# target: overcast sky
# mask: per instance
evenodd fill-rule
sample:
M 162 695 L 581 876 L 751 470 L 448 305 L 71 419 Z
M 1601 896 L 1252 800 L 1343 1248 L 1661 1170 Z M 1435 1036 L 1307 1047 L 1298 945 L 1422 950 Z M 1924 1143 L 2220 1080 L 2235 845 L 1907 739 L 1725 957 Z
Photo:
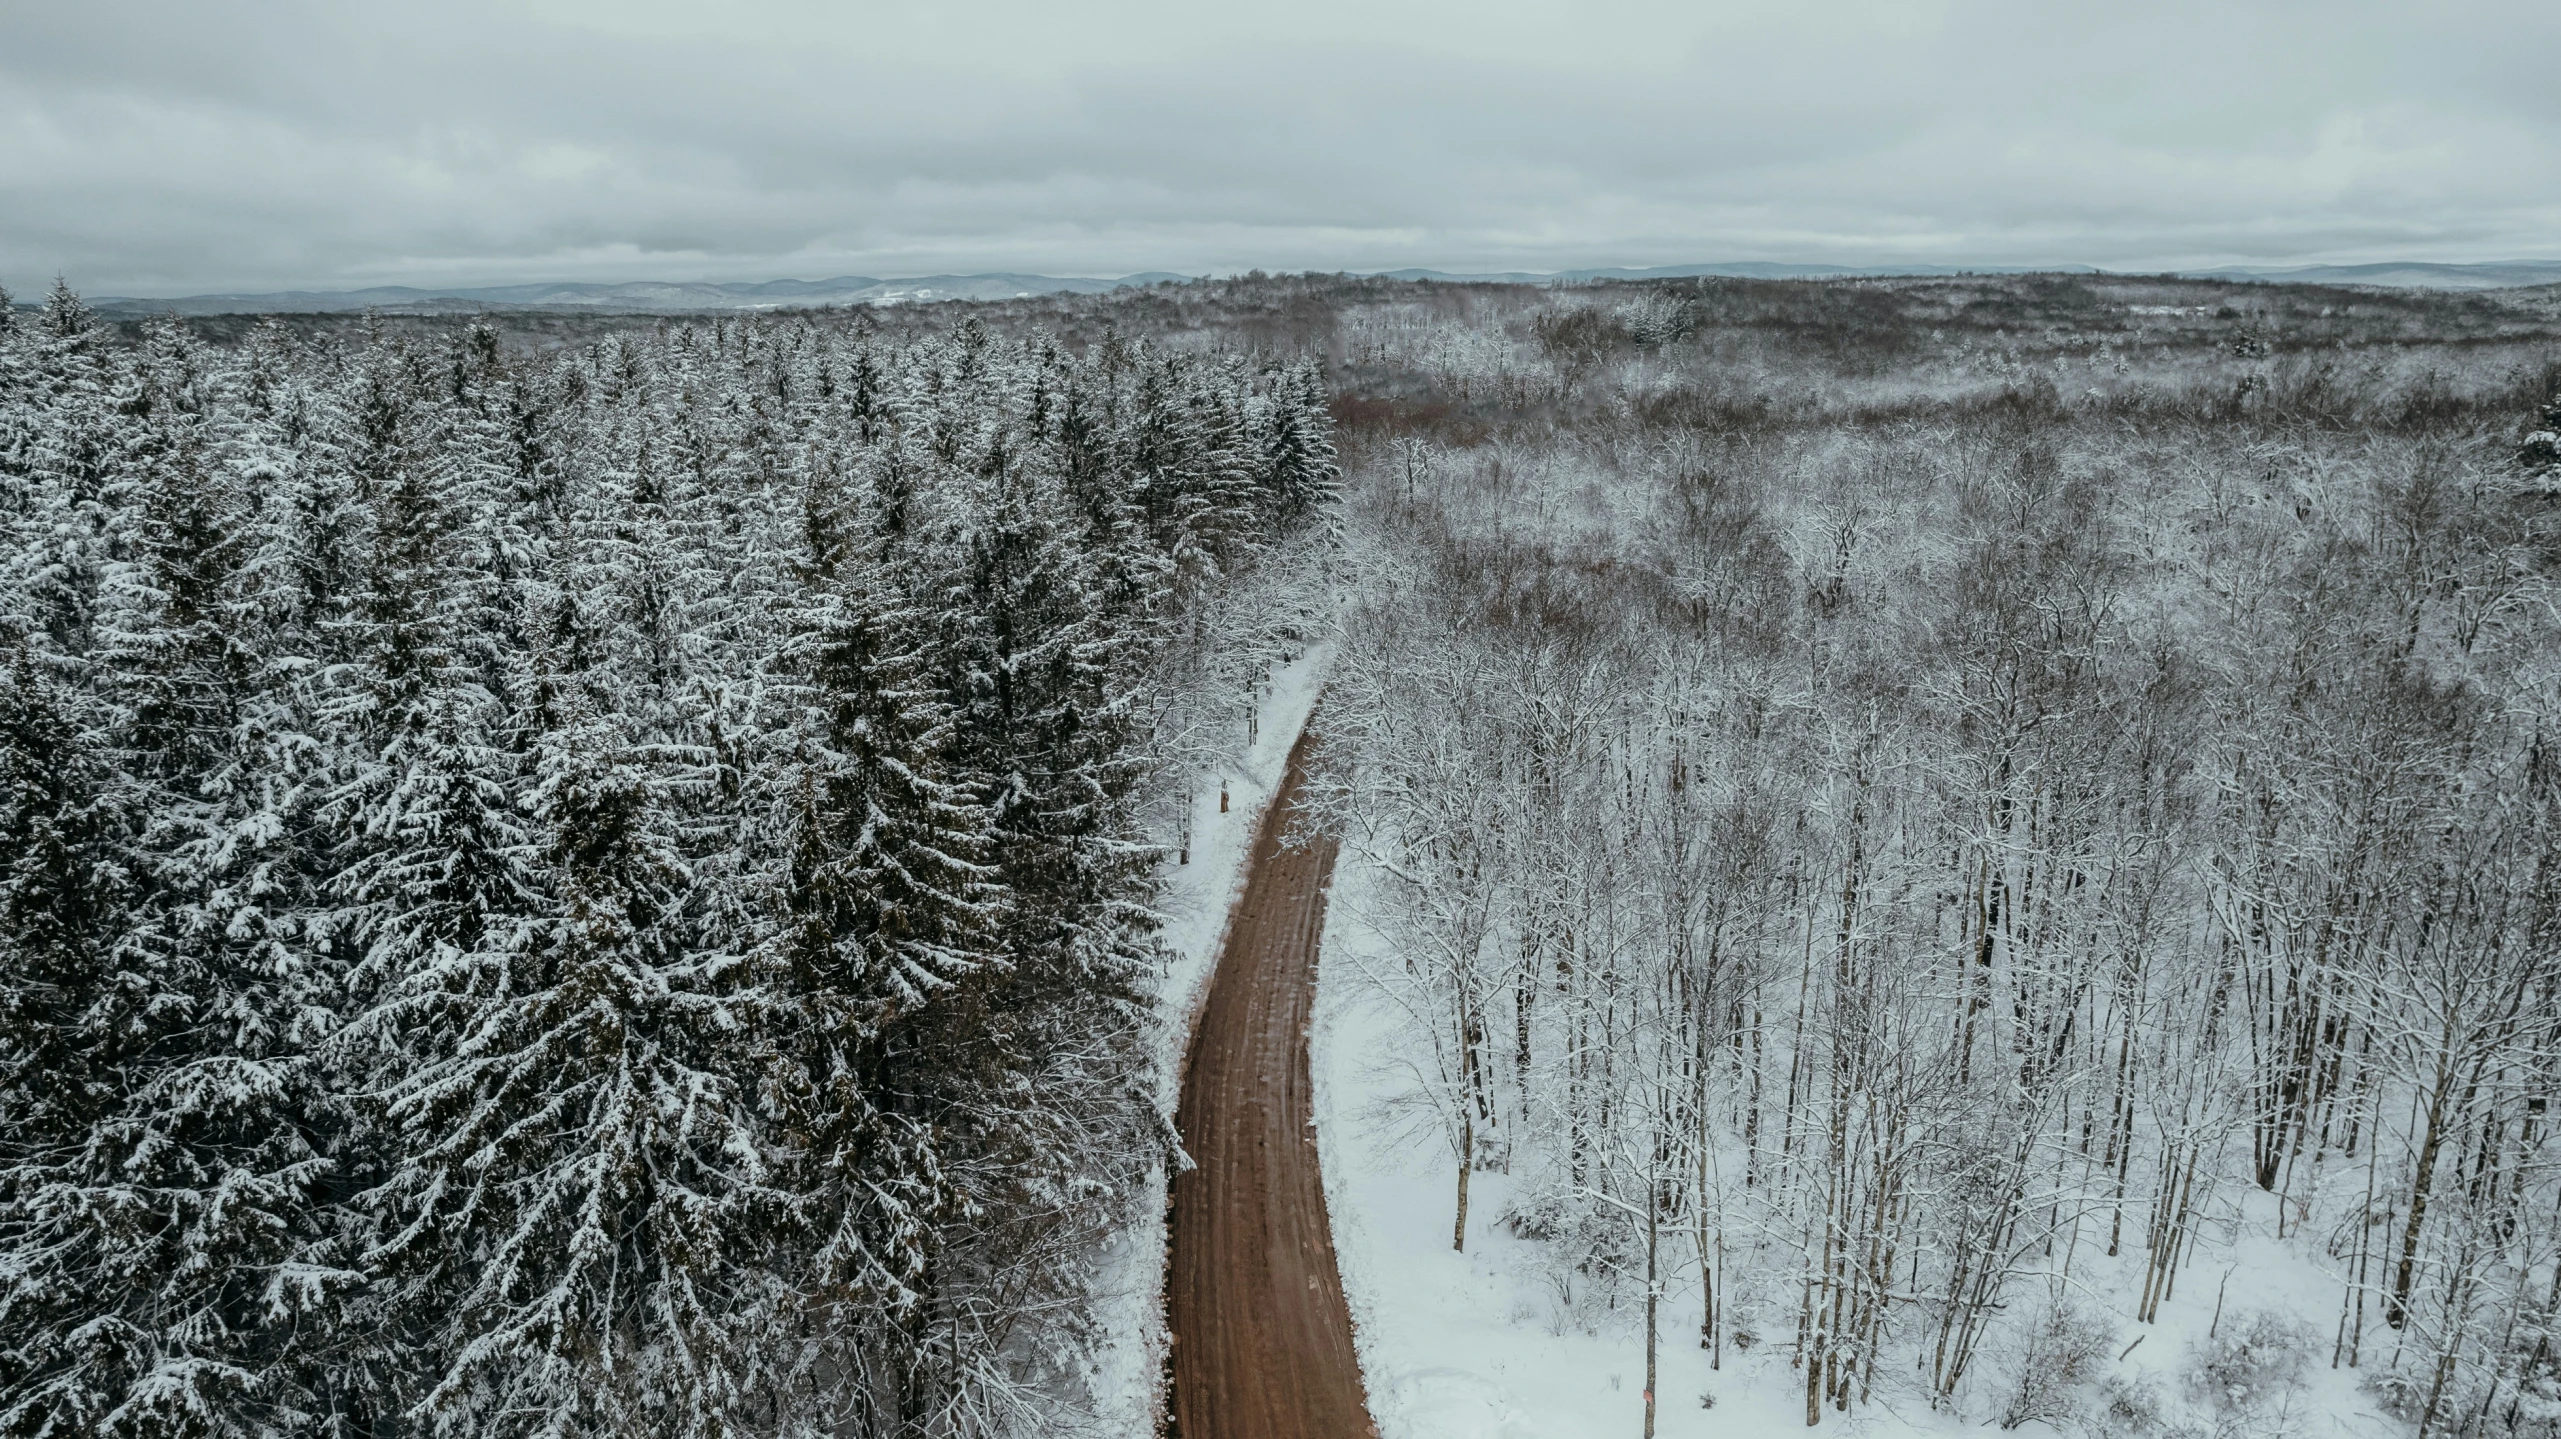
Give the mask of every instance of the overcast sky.
M 1073 274 L 1247 269 L 1556 268 L 1736 260 L 2159 265 L 2398 259 L 2561 258 L 2561 4 L 2551 0 L 2079 3 L 2069 0 L 1711 0 L 1537 4 L 1314 0 L 1289 5 L 558 0 L 208 4 L 201 0 L 0 0 L 0 280 L 23 294 L 61 272 L 92 295 L 591 279 L 747 279 L 1010 270 Z

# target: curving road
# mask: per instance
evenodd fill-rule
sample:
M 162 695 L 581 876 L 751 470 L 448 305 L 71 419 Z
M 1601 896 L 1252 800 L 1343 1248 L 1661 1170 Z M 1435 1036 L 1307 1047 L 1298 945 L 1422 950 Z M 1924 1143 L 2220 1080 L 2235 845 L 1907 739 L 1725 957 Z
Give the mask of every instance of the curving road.
M 1307 1034 L 1319 941 L 1336 846 L 1330 839 L 1288 850 L 1278 843 L 1300 789 L 1311 740 L 1303 735 L 1289 757 L 1286 776 L 1256 838 L 1249 875 L 1193 1041 L 1177 1117 L 1184 1146 L 1198 1166 L 1175 1181 L 1169 1327 L 1174 1338 L 1173 1417 L 1179 1439 L 1365 1439 L 1373 1435 L 1329 1231 L 1312 1120 Z

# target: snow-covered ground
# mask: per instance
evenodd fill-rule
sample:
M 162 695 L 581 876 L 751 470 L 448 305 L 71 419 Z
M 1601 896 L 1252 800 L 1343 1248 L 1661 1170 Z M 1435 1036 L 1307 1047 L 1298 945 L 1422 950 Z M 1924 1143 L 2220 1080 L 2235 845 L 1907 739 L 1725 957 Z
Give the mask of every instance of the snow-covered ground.
M 1374 1416 L 1384 1439 L 1627 1439 L 1641 1434 L 1644 1368 L 1640 1307 L 1564 1309 L 1543 1283 L 1543 1244 L 1514 1237 L 1502 1224 L 1511 1182 L 1499 1173 L 1473 1177 L 1466 1254 L 1451 1250 L 1455 1174 L 1446 1147 L 1383 1134 L 1375 1114 L 1402 1082 L 1393 1057 L 1411 1043 L 1361 974 L 1363 962 L 1385 959 L 1383 942 L 1361 918 L 1371 873 L 1348 848 L 1337 870 L 1323 943 L 1312 1060 L 1321 1152 L 1333 1230 Z M 2311 1240 L 2274 1239 L 2274 1201 L 2250 1188 L 2243 1204 L 2223 1216 L 2151 1326 L 2130 1318 L 2142 1260 L 2139 1233 L 2110 1261 L 2094 1224 L 2072 1270 L 2077 1298 L 2114 1326 L 2101 1376 L 2085 1386 L 2083 1418 L 2057 1426 L 2033 1420 L 2012 1433 L 2111 1436 L 2141 1430 L 2106 1414 L 2106 1384 L 2162 1401 L 2156 1433 L 2255 1439 L 2399 1435 L 2407 1428 L 2381 1416 L 2348 1372 L 2327 1367 L 2341 1290 Z M 1747 1355 L 1728 1349 L 1720 1372 L 1698 1346 L 1699 1306 L 1695 1275 L 1671 1281 L 1661 1322 L 1659 1435 L 1667 1439 L 1767 1439 L 1805 1433 L 1803 1387 L 1782 1332 Z M 1894 1439 L 1996 1431 L 1997 1390 L 2011 1371 L 2006 1354 L 1988 1353 L 1959 1414 L 1930 1411 L 1919 1388 L 1881 1377 L 1878 1399 L 1845 1415 L 1826 1409 L 1820 1431 Z M 2297 1382 L 2214 1406 L 2191 1383 L 2209 1326 L 2229 1340 L 2265 1311 L 2286 1316 L 2306 1358 Z M 2019 1282 L 2012 1294 L 2032 1303 L 2047 1287 L 2041 1280 Z M 2382 1328 L 2369 1312 L 2368 1345 Z
M 1288 753 L 1306 725 L 1335 650 L 1332 641 L 1312 645 L 1294 662 L 1277 668 L 1261 713 L 1258 736 L 1226 764 L 1200 777 L 1189 865 L 1167 865 L 1162 903 L 1167 922 L 1161 936 L 1172 961 L 1159 980 L 1161 1106 L 1170 1118 L 1179 1094 L 1180 1062 L 1243 883 L 1252 839 L 1284 773 Z M 1088 1380 L 1099 1434 L 1140 1439 L 1155 1434 L 1167 1343 L 1163 1302 L 1166 1174 L 1152 1173 L 1140 1211 L 1104 1260 L 1104 1279 L 1097 1293 L 1095 1320 L 1101 1339 Z M 1219 812 L 1222 779 L 1229 799 L 1226 813 Z

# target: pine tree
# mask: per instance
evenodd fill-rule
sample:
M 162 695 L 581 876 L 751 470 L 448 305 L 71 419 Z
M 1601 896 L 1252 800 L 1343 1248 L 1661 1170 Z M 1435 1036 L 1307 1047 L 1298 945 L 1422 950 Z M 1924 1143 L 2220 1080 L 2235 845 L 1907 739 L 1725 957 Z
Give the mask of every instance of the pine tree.
M 0 696 L 0 841 L 8 858 L 0 879 L 0 1108 L 0 1250 L 11 1257 L 0 1277 L 0 1426 L 14 1433 L 95 1433 L 156 1361 L 153 1336 L 137 1324 L 95 1322 L 99 1292 L 132 1282 L 100 1261 L 122 1225 L 116 1205 L 94 1203 L 95 1137 L 123 1102 L 149 988 L 125 968 L 123 948 L 143 887 L 133 862 L 144 820 L 110 750 L 105 706 L 18 646 Z
M 132 382 L 110 364 L 91 311 L 59 281 L 24 342 L 17 378 L 19 413 L 32 416 L 13 463 L 22 469 L 4 583 L 13 626 L 43 631 L 53 652 L 69 658 L 87 654 L 104 574 L 118 543 L 112 532 L 120 517 L 110 493 L 127 440 L 123 388 Z
M 775 926 L 760 955 L 772 1119 L 795 1153 L 792 1184 L 807 1233 L 804 1290 L 828 1298 L 815 1318 L 839 1362 L 861 1377 L 850 1400 L 864 1425 L 922 1412 L 939 1388 L 928 1351 L 938 1232 L 956 1216 L 930 1104 L 933 1055 L 919 1043 L 937 1008 L 968 1001 L 965 986 L 987 965 L 998 904 L 986 863 L 986 814 L 974 796 L 945 771 L 951 725 L 919 654 L 923 619 L 852 548 L 840 497 L 818 490 L 806 502 L 800 573 L 806 589 L 773 667 L 793 687 L 795 717 L 771 798 L 778 872 L 770 879 Z
M 1050 471 L 1083 520 L 1082 540 L 1095 562 L 1094 588 L 1097 600 L 1116 627 L 1140 633 L 1158 617 L 1169 595 L 1171 566 L 1147 541 L 1141 513 L 1132 498 L 1130 469 L 1119 458 L 1107 406 L 1097 401 L 1094 380 L 1061 366 L 1047 424 L 1034 428 L 1034 444 L 1046 447 L 1047 458 L 1035 460 Z
M 1077 522 L 1054 479 L 1027 467 L 1007 466 L 992 478 L 981 521 L 959 539 L 942 606 L 943 632 L 936 644 L 955 727 L 949 756 L 985 801 L 997 887 L 1009 900 L 997 923 L 998 958 L 975 981 L 970 1003 L 938 1011 L 929 1039 L 938 1094 L 957 1120 L 946 1128 L 945 1173 L 985 1220 L 961 1225 L 938 1273 L 945 1311 L 993 1331 L 1039 1303 L 1070 1300 L 1086 1279 L 1082 1266 L 1132 1186 L 1162 1151 L 1141 1073 L 1139 976 L 1153 958 L 1153 866 L 1160 853 L 1139 836 L 1132 805 L 1145 770 L 1137 756 L 1131 695 L 1139 646 L 1103 609 L 1092 562 L 1076 545 Z
M 998 853 L 1000 884 L 1019 898 L 1005 917 L 1006 949 L 1016 969 L 1042 960 L 1061 961 L 1109 994 L 1125 983 L 1132 927 L 1143 934 L 1151 852 L 1132 835 L 1126 806 L 1144 771 L 1134 752 L 1128 689 L 1137 670 L 1136 640 L 1105 622 L 1093 563 L 1074 543 L 1075 528 L 1045 476 L 1011 466 L 993 480 L 984 518 L 961 539 L 961 567 L 949 578 L 939 650 L 955 722 L 953 760 L 979 777 Z
M 374 1199 L 391 1223 L 380 1255 L 399 1277 L 405 1311 L 442 1363 L 412 1412 L 441 1426 L 482 1434 L 723 1434 L 757 1391 L 769 1360 L 754 1342 L 774 1303 L 771 1267 L 752 1265 L 774 1198 L 748 1108 L 738 1043 L 748 1031 L 734 960 L 690 942 L 691 881 L 674 839 L 664 779 L 613 723 L 572 699 L 536 747 L 528 811 L 539 897 L 534 913 L 441 966 L 414 970 L 387 998 L 379 1021 L 425 1062 L 390 1088 L 386 1117 L 399 1136 L 399 1164 Z
M 28 481 L 39 424 L 33 405 L 32 376 L 20 342 L 23 331 L 6 288 L 0 286 L 0 536 L 10 535 L 30 498 Z
M 253 640 L 240 585 L 239 507 L 213 460 L 213 386 L 191 341 L 165 325 L 152 332 L 133 385 L 131 441 L 103 489 L 125 557 L 108 566 L 95 615 L 90 732 L 112 742 L 114 806 L 133 820 L 122 858 L 124 907 L 95 1002 L 70 1027 L 73 1071 L 101 1071 L 84 1135 L 20 1172 L 22 1203 L 4 1221 L 42 1261 L 17 1276 L 71 1306 L 55 1322 L 107 1346 L 84 1360 L 65 1354 L 27 1376 L 15 1400 L 27 1412 L 133 1433 L 254 1434 L 295 1430 L 323 1417 L 318 1336 L 335 1295 L 360 1282 L 340 1260 L 321 1189 L 330 1166 L 308 1050 L 330 1024 L 264 876 L 278 833 L 247 776 Z
M 1312 364 L 1274 371 L 1267 378 L 1268 392 L 1260 412 L 1256 435 L 1265 519 L 1275 538 L 1331 516 L 1339 503 L 1340 469 L 1331 436 L 1330 416 L 1324 413 L 1328 398 L 1322 375 Z

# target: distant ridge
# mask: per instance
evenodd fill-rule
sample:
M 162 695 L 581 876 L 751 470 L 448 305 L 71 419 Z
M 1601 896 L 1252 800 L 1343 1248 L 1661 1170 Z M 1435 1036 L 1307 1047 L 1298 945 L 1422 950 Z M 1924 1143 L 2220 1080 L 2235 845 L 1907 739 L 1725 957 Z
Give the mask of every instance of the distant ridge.
M 1773 262 L 1739 262 L 1647 268 L 1602 268 L 1559 271 L 1466 273 L 1416 269 L 1382 272 L 1386 278 L 1477 283 L 1534 283 L 1717 277 L 1773 279 L 1869 278 L 2039 274 L 2170 274 L 2178 277 L 2280 283 L 2443 289 L 2486 289 L 2561 284 L 2561 261 L 2505 261 L 2476 263 L 2392 262 L 2274 268 L 2226 267 L 2207 270 L 2109 271 L 2086 265 L 1918 265 L 1861 267 Z
M 479 310 L 578 310 L 625 313 L 682 313 L 1004 299 L 1059 293 L 1089 294 L 1194 278 L 1173 272 L 1153 271 L 1112 278 L 993 273 L 884 279 L 856 275 L 809 281 L 562 283 L 456 288 L 389 286 L 343 291 L 208 294 L 176 298 L 99 297 L 89 302 L 100 311 L 128 314 L 340 313 L 373 309 L 411 313 L 466 313 Z M 1459 283 L 1541 284 L 1706 277 L 1812 279 L 1867 277 L 2111 273 L 2088 266 L 1854 266 L 1747 261 L 1645 268 L 1593 268 L 1546 272 L 1456 272 L 1416 268 L 1377 272 L 1378 278 Z M 2561 284 L 2561 261 L 2506 261 L 2463 264 L 2403 262 L 2285 267 L 2230 267 L 2166 272 L 2183 277 L 2257 282 L 2437 289 L 2487 289 Z
M 1465 273 L 1413 268 L 1379 273 L 1385 278 L 1452 282 L 1544 284 L 1555 281 L 1644 280 L 1705 277 L 1775 279 L 1818 279 L 1863 277 L 1950 276 L 1966 274 L 2103 273 L 2089 266 L 1945 266 L 1854 267 L 1837 265 L 1749 261 L 1642 268 L 1595 268 L 1548 272 L 1509 272 Z
M 2445 289 L 2473 289 L 2527 287 L 2561 283 L 2561 261 L 2510 261 L 2463 264 L 2399 262 L 2283 268 L 2223 269 L 2190 273 L 2203 277 L 2289 283 Z
M 89 301 L 96 310 L 125 313 L 200 315 L 251 313 L 334 313 L 374 309 L 415 313 L 538 309 L 673 313 L 890 304 L 950 300 L 992 300 L 1053 293 L 1097 293 L 1189 277 L 1169 272 L 1149 272 L 1113 278 L 1063 277 L 999 273 L 884 279 L 852 275 L 814 281 L 549 283 L 488 287 L 432 288 L 385 286 L 355 290 L 209 294 L 175 298 L 102 297 Z

